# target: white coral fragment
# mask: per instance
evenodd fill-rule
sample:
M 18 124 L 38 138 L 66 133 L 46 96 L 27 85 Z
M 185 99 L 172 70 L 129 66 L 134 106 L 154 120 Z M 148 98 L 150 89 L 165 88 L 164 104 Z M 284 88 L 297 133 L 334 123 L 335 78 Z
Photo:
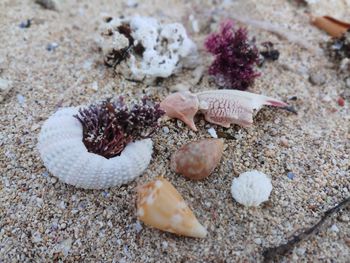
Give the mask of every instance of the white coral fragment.
M 62 181 L 68 184 L 87 189 L 103 189 L 127 183 L 141 175 L 150 163 L 152 152 L 152 142 L 150 138 L 129 143 L 119 156 L 108 159 L 102 156 L 88 152 L 83 142 L 83 131 L 81 123 L 73 116 L 78 114 L 78 108 L 63 108 L 52 115 L 43 125 L 38 138 L 38 149 L 45 166 L 51 173 Z
M 119 19 L 114 19 L 110 17 L 106 19 L 102 29 L 100 41 L 105 58 L 106 64 L 115 67 L 115 70 L 126 77 L 134 80 L 152 82 L 158 78 L 166 78 L 176 73 L 182 68 L 195 68 L 198 64 L 198 55 L 196 46 L 193 41 L 189 38 L 183 25 L 179 23 L 163 24 L 159 23 L 155 18 L 135 16 L 134 17 Z
M 267 201 L 270 195 L 272 188 L 271 179 L 265 174 L 258 171 L 255 170 L 243 173 L 237 178 L 233 179 L 231 190 L 232 197 L 239 203 L 245 206 L 259 206 L 262 202 Z

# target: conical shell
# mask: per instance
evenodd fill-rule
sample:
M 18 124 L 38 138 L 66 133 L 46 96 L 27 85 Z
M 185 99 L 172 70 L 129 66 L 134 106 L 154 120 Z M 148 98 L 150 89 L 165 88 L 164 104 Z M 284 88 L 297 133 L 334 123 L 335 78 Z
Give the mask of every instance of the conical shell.
M 127 183 L 142 174 L 149 164 L 151 159 L 152 151 L 152 141 L 147 139 L 129 143 L 123 151 L 120 156 L 108 159 L 96 154 L 88 152 L 83 142 L 83 132 L 81 123 L 73 116 L 78 114 L 78 108 L 63 108 L 55 113 L 44 123 L 38 138 L 38 149 L 45 166 L 52 174 L 64 182 L 79 187 L 87 189 L 100 189 L 107 188 Z
M 172 170 L 183 175 L 188 178 L 195 180 L 203 179 L 209 176 L 214 170 L 219 163 L 222 156 L 224 143 L 222 139 L 205 139 L 189 143 L 181 147 L 178 151 L 174 153 L 171 159 L 171 166 Z
M 138 188 L 137 213 L 138 219 L 142 221 L 147 225 L 151 226 L 164 231 L 186 236 L 204 238 L 207 233 L 206 229 L 200 224 L 193 213 L 186 204 L 184 200 L 177 190 L 172 185 L 170 182 L 163 178 L 158 178 L 153 181 L 146 184 Z

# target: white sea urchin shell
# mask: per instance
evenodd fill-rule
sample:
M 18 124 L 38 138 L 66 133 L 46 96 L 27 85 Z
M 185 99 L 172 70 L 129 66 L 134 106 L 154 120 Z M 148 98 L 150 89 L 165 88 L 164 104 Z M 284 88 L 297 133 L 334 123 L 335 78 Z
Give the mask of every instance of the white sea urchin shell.
M 87 189 L 100 189 L 107 188 L 127 183 L 142 174 L 149 164 L 151 159 L 152 151 L 152 143 L 151 139 L 146 139 L 129 143 L 119 156 L 108 159 L 102 156 L 88 152 L 83 142 L 83 132 L 81 123 L 73 115 L 78 114 L 78 108 L 62 108 L 54 114 L 44 123 L 38 138 L 38 149 L 44 164 L 50 172 L 64 182 L 79 187 Z
M 269 197 L 272 189 L 271 179 L 265 174 L 255 170 L 243 173 L 237 178 L 233 179 L 231 190 L 232 195 L 235 200 L 241 204 L 248 206 L 259 206 L 262 202 L 267 201 Z

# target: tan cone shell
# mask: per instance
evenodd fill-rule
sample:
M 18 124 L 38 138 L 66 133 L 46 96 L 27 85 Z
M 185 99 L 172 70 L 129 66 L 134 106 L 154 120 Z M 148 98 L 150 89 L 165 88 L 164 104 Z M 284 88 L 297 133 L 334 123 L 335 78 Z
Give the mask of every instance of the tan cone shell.
M 147 225 L 151 226 L 164 231 L 186 236 L 204 238 L 208 231 L 200 224 L 193 213 L 189 208 L 180 194 L 172 185 L 170 182 L 163 178 L 160 177 L 138 188 L 137 213 L 138 219 L 142 221 Z

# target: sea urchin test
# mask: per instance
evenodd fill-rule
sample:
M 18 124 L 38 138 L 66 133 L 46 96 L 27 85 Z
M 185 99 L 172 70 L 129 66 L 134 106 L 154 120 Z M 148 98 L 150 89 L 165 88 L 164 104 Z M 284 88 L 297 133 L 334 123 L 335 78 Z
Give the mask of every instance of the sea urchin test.
M 157 121 L 163 113 L 157 105 L 150 104 L 149 100 L 144 100 L 141 105 L 136 104 L 129 110 L 120 98 L 115 104 L 109 101 L 88 107 L 76 108 L 63 108 L 54 113 L 43 125 L 38 138 L 38 150 L 46 168 L 56 177 L 68 184 L 87 189 L 103 189 L 127 183 L 142 174 L 150 163 L 152 152 L 152 141 L 149 137 L 157 127 Z

